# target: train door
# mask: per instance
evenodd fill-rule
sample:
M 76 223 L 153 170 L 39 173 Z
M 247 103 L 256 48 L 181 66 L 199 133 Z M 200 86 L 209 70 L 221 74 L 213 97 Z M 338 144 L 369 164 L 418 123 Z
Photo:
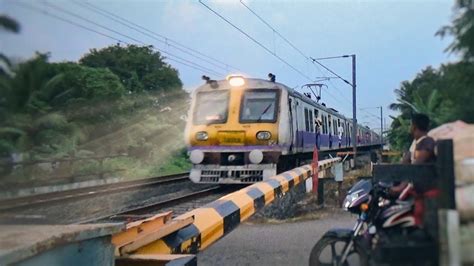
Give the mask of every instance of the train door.
M 352 125 L 353 127 L 352 123 L 349 123 L 349 135 L 350 133 L 349 138 L 349 146 L 353 145 L 352 144 L 352 140 L 353 142 L 352 137 L 353 139 L 352 132 L 353 130 Z
M 296 148 L 297 146 L 297 152 L 302 152 L 302 148 L 304 144 L 303 141 L 302 135 L 305 130 L 305 126 L 304 107 L 304 102 L 298 101 L 297 99 L 296 104 L 297 104 L 296 109 L 297 117 L 298 115 L 297 122 L 297 129 L 296 133 L 297 143 Z
M 299 139 L 299 133 L 301 129 L 301 124 L 300 120 L 301 114 L 299 111 L 299 103 L 297 98 L 293 97 L 289 97 L 289 101 L 291 116 L 291 140 L 291 153 L 297 153 L 300 146 Z
M 348 145 L 348 122 L 344 120 L 344 146 L 347 147 Z
M 294 98 L 295 105 L 294 106 L 295 125 L 294 134 L 295 139 L 294 152 L 295 153 L 301 152 L 302 142 L 301 133 L 305 130 L 304 117 L 304 112 L 302 104 L 297 98 Z
M 314 122 L 313 113 L 310 108 L 309 110 L 308 108 L 308 118 L 309 128 L 309 132 L 314 133 Z
M 321 126 L 321 120 L 319 117 L 319 110 L 318 110 L 314 108 L 313 110 L 314 118 L 313 122 L 315 135 L 315 144 L 317 147 L 319 151 L 320 148 L 320 144 Z
M 305 130 L 303 131 L 308 132 L 310 131 L 310 127 L 309 118 L 308 110 L 305 106 L 304 111 L 304 116 L 305 126 Z
M 341 148 L 342 144 L 342 137 L 343 133 L 342 131 L 341 122 L 339 118 L 337 118 L 337 122 L 336 129 L 337 140 L 338 148 Z
M 320 111 L 321 124 L 320 131 L 319 141 L 320 145 L 320 149 L 324 148 L 322 147 L 327 147 L 327 139 L 326 141 L 327 135 L 327 120 L 326 113 L 322 111 Z

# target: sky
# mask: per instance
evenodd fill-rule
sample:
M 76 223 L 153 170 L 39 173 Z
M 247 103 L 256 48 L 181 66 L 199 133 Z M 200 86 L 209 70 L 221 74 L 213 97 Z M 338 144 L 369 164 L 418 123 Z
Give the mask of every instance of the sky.
M 50 61 L 76 61 L 93 48 L 98 49 L 116 44 L 119 40 L 127 43 L 152 45 L 163 53 L 169 63 L 178 70 L 186 90 L 190 91 L 203 83 L 200 77 L 204 74 L 214 79 L 223 79 L 229 74 L 241 74 L 247 77 L 266 78 L 270 72 L 276 75 L 277 81 L 303 92 L 302 85 L 333 75 L 310 61 L 308 57 L 317 58 L 353 54 L 357 55 L 357 102 L 359 123 L 367 124 L 372 128 L 380 128 L 378 106 L 383 106 L 386 117 L 394 112 L 388 110 L 388 105 L 396 100 L 394 89 L 399 88 L 401 81 L 411 80 L 424 68 L 458 60 L 456 56 L 443 52 L 453 39 L 448 38 L 442 39 L 434 34 L 443 26 L 450 24 L 453 14 L 454 1 L 419 0 L 407 1 L 346 1 L 248 0 L 242 1 L 271 26 L 267 26 L 238 0 L 218 1 L 201 0 L 207 5 L 247 34 L 249 38 L 213 13 L 197 0 L 164 1 L 152 0 L 126 1 L 122 0 L 88 1 L 92 6 L 76 1 L 43 0 L 31 1 L 0 0 L 0 12 L 16 19 L 22 25 L 20 34 L 0 32 L 0 50 L 8 56 L 23 60 L 32 57 L 36 51 L 51 53 Z M 352 118 L 352 88 L 338 78 L 320 82 L 328 86 L 322 88 L 322 101 L 347 116 Z M 345 79 L 351 81 L 352 67 L 350 57 L 319 61 Z M 140 32 L 93 11 L 94 6 L 134 23 Z M 58 16 L 79 25 L 73 25 L 50 16 Z M 261 46 L 253 42 L 250 37 L 259 42 Z M 92 32 L 81 27 L 86 27 L 97 32 Z

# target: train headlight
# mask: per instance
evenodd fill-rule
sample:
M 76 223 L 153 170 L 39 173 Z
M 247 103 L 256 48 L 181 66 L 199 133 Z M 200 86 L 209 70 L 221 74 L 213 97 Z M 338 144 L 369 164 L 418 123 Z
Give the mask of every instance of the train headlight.
M 204 158 L 204 153 L 200 150 L 193 150 L 192 152 L 191 150 L 190 157 L 189 155 L 190 161 L 194 164 L 198 164 L 202 162 Z
M 263 159 L 263 155 L 262 151 L 258 150 L 252 150 L 249 154 L 249 159 L 252 164 L 257 164 L 261 163 Z
M 256 138 L 259 140 L 269 140 L 271 137 L 271 133 L 267 131 L 260 131 L 256 134 Z
M 234 87 L 243 86 L 245 83 L 245 79 L 241 76 L 228 76 L 227 79 L 230 85 Z
M 201 141 L 209 140 L 208 139 L 208 133 L 204 131 L 199 131 L 201 132 L 197 132 L 195 136 L 196 140 Z

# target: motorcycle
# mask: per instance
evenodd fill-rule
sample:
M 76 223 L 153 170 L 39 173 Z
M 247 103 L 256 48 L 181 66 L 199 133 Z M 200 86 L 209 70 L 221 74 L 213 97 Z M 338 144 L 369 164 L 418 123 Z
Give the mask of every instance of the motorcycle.
M 397 197 L 391 196 L 390 189 L 394 184 L 389 183 L 381 183 L 373 184 L 371 180 L 360 180 L 348 192 L 343 202 L 343 209 L 359 216 L 353 229 L 332 229 L 326 232 L 320 240 L 316 243 L 311 252 L 309 262 L 310 266 L 330 265 L 437 265 L 432 252 L 436 251 L 436 246 L 430 236 L 421 228 L 422 220 L 419 216 L 419 211 L 415 211 L 419 198 L 414 190 L 413 185 L 409 183 Z

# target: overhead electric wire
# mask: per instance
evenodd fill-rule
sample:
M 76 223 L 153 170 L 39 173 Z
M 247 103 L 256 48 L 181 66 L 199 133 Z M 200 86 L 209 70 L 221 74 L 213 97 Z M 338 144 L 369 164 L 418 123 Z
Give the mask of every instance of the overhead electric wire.
M 119 16 L 101 9 L 89 3 L 85 3 L 77 1 L 74 1 L 75 4 L 80 6 L 93 12 L 99 14 L 120 24 L 128 28 L 136 31 L 140 33 L 164 44 L 177 50 L 206 62 L 225 71 L 229 71 L 229 65 L 216 60 L 204 55 L 202 56 L 194 54 L 197 52 L 190 52 L 188 47 L 185 49 L 180 47 L 179 45 L 172 44 L 169 38 L 157 34 L 152 34 L 140 29 L 138 25 L 131 22 Z M 217 63 L 212 62 L 213 59 Z M 158 35 L 159 39 L 155 36 Z
M 101 32 L 68 19 L 57 15 L 40 8 L 36 7 L 32 5 L 20 2 L 14 2 L 19 6 L 31 10 L 53 18 L 66 23 L 76 26 L 83 29 L 100 35 L 114 40 L 120 43 L 125 43 L 123 44 L 131 45 L 131 43 L 105 33 Z M 187 66 L 196 70 L 205 72 L 206 74 L 210 72 L 202 68 L 198 65 L 196 66 L 186 63 L 174 58 L 170 57 L 166 57 L 167 61 L 168 60 L 174 61 Z
M 359 109 L 359 111 L 361 111 L 365 113 L 366 114 L 365 117 L 371 117 L 373 119 L 378 119 L 380 122 L 381 117 L 373 114 L 363 109 Z
M 353 86 L 352 85 L 352 83 L 351 83 L 333 71 L 330 68 L 326 67 L 326 66 L 315 59 L 313 58 L 311 58 L 313 62 L 314 62 L 321 66 L 329 72 L 337 77 L 342 80 L 349 85 Z
M 349 98 L 348 100 L 347 96 L 341 91 L 342 90 L 338 88 L 331 79 L 328 79 L 329 83 L 331 83 L 331 84 L 336 90 L 348 103 L 352 104 L 352 102 Z
M 302 56 L 307 60 L 313 64 L 320 73 L 324 75 L 320 68 L 312 62 L 311 58 L 304 53 L 278 31 L 252 9 L 241 0 L 240 1 L 240 3 L 253 14 L 262 22 L 268 27 L 281 38 L 289 45 L 294 49 Z
M 192 52 L 218 63 L 225 67 L 229 69 L 233 69 L 239 71 L 240 71 L 238 68 L 201 52 L 180 43 L 168 37 L 151 30 L 129 20 L 123 17 L 106 10 L 95 5 L 89 2 L 85 2 L 81 4 L 87 5 L 96 10 L 104 13 L 110 16 L 129 24 L 162 39 L 169 44 L 170 46 L 172 42 L 174 47 L 178 46 Z
M 278 31 L 274 28 L 260 16 L 248 6 L 241 0 L 239 2 L 253 14 L 261 21 L 271 29 L 275 33 L 280 37 L 288 44 L 294 49 L 298 52 L 304 57 L 308 60 L 310 60 L 310 58 L 306 55 L 298 48 L 285 37 Z
M 240 28 L 231 22 L 216 11 L 204 3 L 200 0 L 199 1 L 200 5 L 201 4 L 217 16 L 223 20 L 241 33 L 248 38 L 265 50 L 272 55 L 291 68 L 302 76 L 311 81 L 312 81 L 312 79 L 292 65 L 272 51 L 260 42 L 258 41 Z
M 293 44 L 289 39 L 284 36 L 276 29 L 271 25 L 256 12 L 247 5 L 241 0 L 239 0 L 240 3 L 263 23 L 272 30 L 274 34 L 276 34 L 295 50 L 304 58 L 313 64 L 320 73 L 324 76 L 324 74 L 318 66 L 318 65 L 322 67 L 329 72 L 349 85 L 352 86 L 352 83 L 342 77 L 333 71 L 328 67 L 321 63 L 315 59 L 307 55 L 300 49 Z M 202 0 L 198 1 L 216 15 L 222 19 L 253 41 L 263 48 L 272 55 L 277 56 L 275 52 L 272 52 L 267 48 L 248 34 L 225 18 L 217 12 L 202 2 Z M 352 104 L 352 101 L 348 99 L 342 91 L 328 78 L 329 81 L 339 94 L 350 104 Z M 336 96 L 332 94 L 330 90 L 326 90 L 329 96 L 341 104 L 344 109 L 348 110 L 345 104 L 339 100 Z M 336 58 L 338 57 L 329 57 L 326 59 Z M 312 81 L 313 81 L 305 75 L 303 76 Z M 290 65 L 295 71 L 296 69 Z M 289 65 L 286 61 L 283 62 Z M 297 72 L 301 73 L 297 69 Z
M 48 2 L 44 2 L 46 5 L 58 11 L 69 15 L 79 19 L 87 22 L 96 26 L 114 33 L 121 36 L 129 39 L 142 45 L 149 45 L 149 44 L 128 35 L 124 34 L 109 27 L 100 24 L 96 22 L 71 12 L 55 5 Z M 194 65 L 202 69 L 206 70 L 206 73 L 211 73 L 219 75 L 223 75 L 223 74 L 211 69 L 194 62 L 186 59 L 164 50 L 154 47 L 152 48 L 160 52 L 176 58 L 189 64 Z
M 282 39 L 290 46 L 295 50 L 304 58 L 313 64 L 319 72 L 324 76 L 324 74 L 319 67 L 315 63 L 321 64 L 318 62 L 314 62 L 313 58 L 312 58 L 307 55 L 300 49 L 293 44 L 289 39 L 284 36 L 264 19 L 255 11 L 252 9 L 241 0 L 240 1 L 240 3 L 255 16 L 263 23 Z M 329 80 L 333 86 L 342 96 L 344 98 L 347 100 L 342 92 L 332 83 L 330 79 Z M 328 90 L 328 94 L 333 97 L 333 98 L 344 106 L 344 104 L 338 100 L 336 96 L 332 95 Z M 343 78 L 336 74 L 338 78 L 340 78 L 345 81 Z M 350 100 L 349 103 L 353 103 Z M 326 67 L 322 65 L 322 66 L 326 68 Z
M 281 38 L 302 56 L 307 60 L 314 64 L 315 63 L 317 63 L 332 73 L 332 71 L 328 68 L 322 64 L 313 60 L 316 60 L 312 58 L 307 55 L 303 52 L 284 36 L 277 30 L 272 26 L 258 14 L 241 0 L 240 1 L 240 3 L 254 15 L 262 22 Z M 344 79 L 340 76 L 334 73 L 332 74 L 334 74 L 345 82 L 349 84 L 347 80 Z M 317 68 L 320 72 L 324 75 L 320 70 L 321 69 Z M 345 97 L 344 94 L 343 97 Z
M 200 0 L 198 1 L 212 12 L 219 17 L 250 39 L 256 43 L 261 47 L 271 54 L 279 59 L 296 71 L 301 75 L 311 81 L 315 81 L 310 78 L 284 60 L 273 52 L 244 31 L 232 23 L 216 11 L 211 8 L 205 4 Z M 256 16 L 265 24 L 275 33 L 279 36 L 292 47 L 296 50 L 306 59 L 314 65 L 314 63 L 309 56 L 307 56 L 299 49 L 280 33 L 275 29 L 267 22 L 241 1 L 242 6 L 243 5 Z M 341 103 L 345 110 L 346 107 L 339 99 L 328 90 L 326 91 L 328 95 L 332 97 L 335 101 Z M 320 69 L 315 65 L 319 72 L 324 75 Z

